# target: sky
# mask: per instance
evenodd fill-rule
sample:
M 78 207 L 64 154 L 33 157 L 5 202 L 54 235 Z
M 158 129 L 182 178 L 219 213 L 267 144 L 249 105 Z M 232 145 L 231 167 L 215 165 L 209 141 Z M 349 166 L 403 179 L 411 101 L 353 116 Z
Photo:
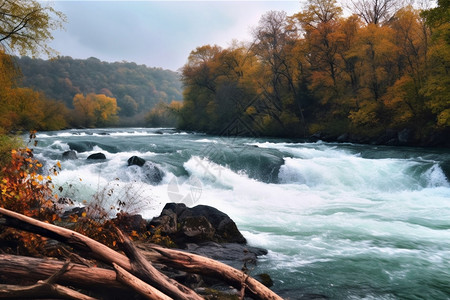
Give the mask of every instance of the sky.
M 54 39 L 49 45 L 62 56 L 69 56 L 82 59 L 94 57 L 107 62 L 126 61 L 176 71 L 186 63 L 190 52 L 200 46 L 208 44 L 216 44 L 225 48 L 231 45 L 233 40 L 244 41 L 252 41 L 252 28 L 256 27 L 261 16 L 271 10 L 281 10 L 291 15 L 301 10 L 302 6 L 299 0 L 282 1 L 156 1 L 53 1 L 49 3 L 57 10 L 63 12 L 66 16 L 65 30 L 53 31 Z

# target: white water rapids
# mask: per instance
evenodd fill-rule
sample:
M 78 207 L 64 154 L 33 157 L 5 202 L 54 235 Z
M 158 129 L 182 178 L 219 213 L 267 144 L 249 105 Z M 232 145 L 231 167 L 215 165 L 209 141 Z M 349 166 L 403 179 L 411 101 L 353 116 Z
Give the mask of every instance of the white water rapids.
M 94 194 L 114 188 L 114 196 L 108 196 L 111 203 L 128 196 L 146 219 L 159 214 L 164 204 L 178 199 L 192 205 L 200 204 L 211 205 L 228 214 L 236 223 L 250 244 L 268 249 L 269 254 L 260 258 L 254 274 L 264 272 L 270 274 L 275 283 L 273 289 L 285 298 L 294 299 L 450 299 L 450 186 L 448 177 L 450 169 L 450 150 L 444 149 L 400 148 L 362 145 L 315 143 L 277 139 L 225 138 L 160 129 L 137 128 L 133 129 L 73 130 L 38 134 L 37 156 L 49 166 L 61 159 L 62 151 L 77 148 L 78 159 L 62 161 L 62 172 L 54 179 L 55 185 L 63 187 L 63 195 L 81 201 L 90 199 Z M 165 172 L 162 182 L 152 185 L 145 181 L 141 168 L 127 166 L 127 159 L 135 154 L 153 163 Z M 87 156 L 97 152 L 105 153 L 107 159 L 103 161 L 86 161 Z

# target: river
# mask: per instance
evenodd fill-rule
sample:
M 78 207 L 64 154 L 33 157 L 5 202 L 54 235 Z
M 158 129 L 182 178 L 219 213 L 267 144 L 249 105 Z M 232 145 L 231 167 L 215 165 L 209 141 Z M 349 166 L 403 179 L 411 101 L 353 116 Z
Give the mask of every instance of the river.
M 183 202 L 190 206 L 198 204 L 211 205 L 228 214 L 236 223 L 251 245 L 269 249 L 268 255 L 262 256 L 250 274 L 269 273 L 274 281 L 273 290 L 285 298 L 294 299 L 450 299 L 450 149 L 393 147 L 316 142 L 310 143 L 295 140 L 212 136 L 164 129 L 138 128 L 71 130 L 38 133 L 35 154 L 48 168 L 60 160 L 63 152 L 73 148 L 78 149 L 78 159 L 61 161 L 62 169 L 54 179 L 55 191 L 63 196 L 82 201 L 91 201 L 93 196 L 112 206 L 119 200 L 126 202 L 125 209 L 139 213 L 148 218 L 158 215 L 166 202 Z M 149 184 L 140 167 L 127 167 L 127 158 L 136 155 L 154 163 L 165 174 L 159 184 Z M 107 160 L 87 161 L 87 156 L 99 152 L 105 153 Z

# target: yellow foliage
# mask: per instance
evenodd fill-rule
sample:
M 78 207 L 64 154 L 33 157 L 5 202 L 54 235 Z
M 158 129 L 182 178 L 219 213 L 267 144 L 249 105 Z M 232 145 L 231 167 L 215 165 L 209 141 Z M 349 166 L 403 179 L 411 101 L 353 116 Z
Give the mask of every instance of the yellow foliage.
M 437 119 L 437 125 L 443 127 L 450 127 L 450 109 L 446 109 L 444 110 L 438 114 Z
M 379 121 L 377 116 L 378 104 L 372 101 L 366 101 L 362 103 L 361 102 L 361 106 L 358 110 L 350 112 L 350 113 L 349 117 L 353 124 L 359 127 L 369 126 L 373 126 L 377 125 L 378 121 Z
M 97 127 L 113 125 L 117 122 L 118 118 L 117 116 L 118 110 L 117 102 L 115 98 L 109 97 L 103 94 L 97 94 L 91 93 L 85 96 L 79 93 L 74 96 L 73 103 L 75 111 L 75 118 L 74 123 L 81 126 L 88 127 L 96 126 Z

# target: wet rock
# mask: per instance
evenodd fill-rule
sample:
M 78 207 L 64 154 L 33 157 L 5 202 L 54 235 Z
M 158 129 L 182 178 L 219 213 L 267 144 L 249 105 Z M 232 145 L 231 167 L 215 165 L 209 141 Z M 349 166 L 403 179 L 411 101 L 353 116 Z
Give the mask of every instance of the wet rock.
M 95 145 L 91 142 L 83 142 L 79 141 L 81 142 L 69 142 L 68 144 L 71 150 L 74 150 L 80 153 L 88 151 L 91 151 Z
M 181 224 L 181 231 L 183 235 L 190 238 L 191 241 L 195 242 L 199 242 L 212 240 L 214 236 L 215 230 L 211 223 L 203 216 L 194 216 L 192 217 L 188 217 L 183 220 Z
M 128 164 L 128 166 L 136 165 L 142 167 L 145 163 L 146 162 L 145 159 L 141 158 L 137 156 L 133 156 L 129 158 L 127 162 Z
M 145 164 L 141 167 L 145 177 L 145 181 L 151 184 L 158 184 L 162 181 L 164 174 L 165 173 L 154 164 L 155 163 L 149 162 L 145 162 Z
M 141 215 L 137 214 L 133 215 L 126 213 L 118 213 L 116 217 L 112 220 L 115 225 L 116 225 L 122 230 L 129 233 L 133 231 L 135 231 L 139 233 L 142 233 L 146 231 L 146 227 L 147 223 L 143 218 Z
M 101 153 L 95 153 L 90 155 L 86 158 L 89 160 L 105 160 L 106 158 L 105 154 Z
M 177 214 L 171 210 L 164 209 L 159 217 L 155 218 L 150 222 L 151 226 L 159 228 L 161 232 L 169 235 L 175 234 L 178 230 L 177 218 Z
M 183 217 L 189 216 L 189 214 L 196 217 L 201 216 L 205 216 L 215 229 L 216 233 L 215 236 L 219 242 L 238 243 L 246 243 L 245 239 L 241 233 L 232 219 L 226 214 L 213 207 L 204 205 L 198 205 L 190 209 L 185 210 L 182 216 L 180 216 L 180 220 L 183 220 Z
M 161 226 L 162 229 L 167 228 L 171 228 L 170 232 L 163 232 L 170 236 L 178 245 L 183 245 L 192 241 L 193 232 L 199 242 L 207 240 L 222 243 L 238 243 L 245 244 L 246 241 L 234 222 L 229 216 L 213 207 L 204 205 L 199 205 L 189 209 L 184 203 L 167 203 L 160 216 L 152 220 L 150 224 Z M 174 224 L 177 224 L 177 231 L 173 233 Z
M 267 254 L 267 250 L 261 248 L 248 246 L 248 245 L 233 243 L 225 243 L 205 242 L 203 243 L 190 243 L 186 244 L 185 250 L 189 252 L 211 258 L 220 261 L 236 268 L 241 269 L 244 265 L 248 266 L 256 264 L 257 258 L 259 256 Z
M 267 287 L 269 287 L 273 286 L 273 281 L 270 276 L 270 275 L 266 273 L 256 274 L 256 279 L 260 281 L 261 283 Z
M 153 163 L 152 162 L 148 162 L 144 159 L 140 157 L 136 156 L 133 156 L 129 158 L 127 162 L 129 167 L 133 168 L 135 166 L 142 169 L 135 169 L 136 173 L 142 173 L 142 180 L 150 184 L 155 185 L 159 184 L 162 180 L 164 175 L 164 172 Z
M 77 159 L 77 155 L 75 151 L 73 150 L 68 150 L 70 151 L 65 151 L 62 155 L 62 160 L 75 160 Z

